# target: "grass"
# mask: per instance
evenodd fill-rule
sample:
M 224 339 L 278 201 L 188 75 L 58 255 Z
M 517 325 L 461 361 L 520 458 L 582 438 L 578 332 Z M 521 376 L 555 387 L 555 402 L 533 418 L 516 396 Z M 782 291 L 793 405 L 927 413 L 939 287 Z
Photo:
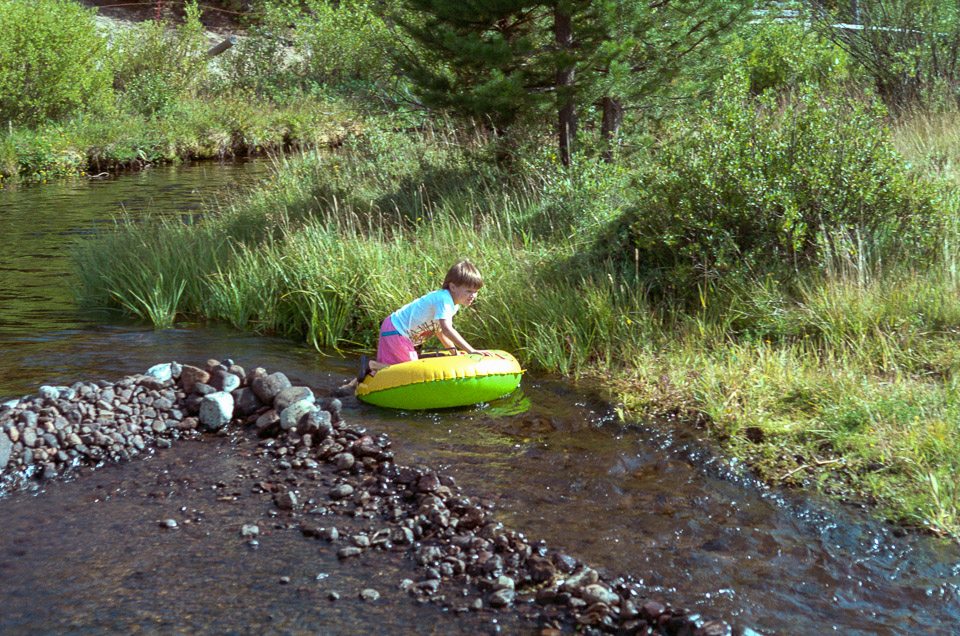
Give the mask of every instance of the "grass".
M 9 126 L 0 130 L 0 181 L 43 181 L 58 177 L 69 177 L 159 163 L 198 159 L 220 158 L 278 151 L 293 147 L 323 147 L 337 144 L 359 126 L 359 119 L 346 104 L 330 99 L 304 97 L 277 104 L 255 99 L 249 93 L 239 92 L 183 98 L 158 117 L 121 111 L 82 115 L 33 128 Z
M 507 174 L 487 159 L 485 140 L 440 126 L 418 134 L 400 133 L 396 121 L 367 127 L 364 139 L 336 154 L 312 151 L 276 159 L 276 173 L 245 198 L 202 224 L 126 225 L 78 248 L 76 262 L 85 303 L 118 308 L 164 327 L 180 312 L 225 321 L 238 327 L 302 339 L 320 348 L 371 349 L 383 316 L 439 284 L 448 265 L 470 256 L 483 271 L 485 284 L 475 308 L 457 317 L 458 327 L 474 344 L 516 351 L 527 367 L 565 374 L 602 376 L 620 397 L 626 410 L 638 415 L 682 414 L 702 424 L 715 439 L 769 483 L 809 487 L 846 500 L 875 503 L 887 518 L 945 535 L 960 534 L 960 404 L 957 381 L 960 364 L 960 299 L 956 267 L 960 238 L 955 230 L 944 238 L 939 256 L 922 268 L 865 256 L 871 249 L 832 255 L 823 271 L 791 279 L 765 275 L 702 284 L 697 308 L 681 307 L 650 293 L 636 272 L 625 272 L 611 260 L 584 260 L 596 237 L 619 206 L 630 200 L 630 167 L 588 163 L 566 174 L 544 153 Z

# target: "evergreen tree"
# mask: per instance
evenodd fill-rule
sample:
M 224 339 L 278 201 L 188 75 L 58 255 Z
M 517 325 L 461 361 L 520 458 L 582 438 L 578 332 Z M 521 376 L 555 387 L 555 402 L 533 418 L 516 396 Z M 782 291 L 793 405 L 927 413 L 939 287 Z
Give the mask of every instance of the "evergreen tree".
M 421 46 L 420 50 L 399 60 L 401 69 L 411 78 L 422 100 L 427 105 L 488 122 L 496 131 L 503 131 L 520 120 L 550 112 L 557 123 L 560 159 L 568 165 L 577 128 L 577 106 L 598 100 L 604 105 L 604 135 L 612 141 L 616 135 L 625 102 L 640 100 L 668 83 L 679 67 L 692 58 L 695 51 L 706 49 L 752 5 L 752 0 L 405 0 L 408 12 L 399 23 Z

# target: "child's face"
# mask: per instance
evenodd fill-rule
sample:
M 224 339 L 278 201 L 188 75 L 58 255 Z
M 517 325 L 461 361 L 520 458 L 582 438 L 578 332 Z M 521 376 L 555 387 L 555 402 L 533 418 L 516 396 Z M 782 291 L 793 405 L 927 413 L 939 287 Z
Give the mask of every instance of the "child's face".
M 476 298 L 478 294 L 478 290 L 452 283 L 449 286 L 449 290 L 455 304 L 460 305 L 469 306 Z

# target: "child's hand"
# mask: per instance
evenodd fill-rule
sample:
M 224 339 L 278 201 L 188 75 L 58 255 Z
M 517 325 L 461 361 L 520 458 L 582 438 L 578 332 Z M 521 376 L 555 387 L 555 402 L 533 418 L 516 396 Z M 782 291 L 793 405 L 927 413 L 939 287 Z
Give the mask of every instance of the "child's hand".
M 495 356 L 497 355 L 488 350 L 476 350 L 472 353 L 483 355 L 481 356 Z

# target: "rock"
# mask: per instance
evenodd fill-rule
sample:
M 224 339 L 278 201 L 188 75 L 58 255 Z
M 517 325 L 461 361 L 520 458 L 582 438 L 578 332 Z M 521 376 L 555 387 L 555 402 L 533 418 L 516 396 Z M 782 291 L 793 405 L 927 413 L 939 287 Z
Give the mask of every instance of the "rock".
M 318 410 L 314 403 L 308 400 L 301 400 L 292 404 L 280 412 L 280 426 L 281 430 L 291 430 L 298 426 L 300 421 L 306 414 Z
M 339 600 L 340 596 L 339 592 L 334 591 L 332 591 L 328 593 L 328 599 L 331 601 L 335 601 Z
M 172 364 L 170 363 L 165 363 L 152 366 L 146 371 L 144 375 L 150 376 L 155 378 L 161 382 L 166 382 L 173 379 Z
M 581 589 L 597 582 L 599 578 L 598 573 L 594 570 L 585 566 L 567 579 L 561 587 L 561 591 L 575 593 Z
M 59 397 L 59 392 L 56 388 L 51 386 L 44 385 L 38 388 L 38 396 L 43 399 L 51 402 L 56 401 Z
M 415 589 L 426 594 L 433 594 L 437 592 L 439 588 L 441 581 L 438 579 L 431 579 L 424 581 L 422 581 L 416 584 Z
M 281 411 L 293 404 L 302 400 L 312 403 L 316 402 L 313 392 L 310 388 L 301 386 L 292 386 L 282 390 L 274 397 L 273 406 L 276 410 Z
M 647 601 L 641 606 L 640 613 L 640 618 L 649 622 L 652 623 L 656 622 L 659 618 L 666 610 L 665 606 L 658 602 L 654 601 Z
M 270 409 L 257 418 L 254 426 L 259 437 L 269 437 L 275 435 L 279 430 L 280 415 L 275 410 Z
M 356 547 L 345 547 L 340 549 L 337 553 L 337 557 L 342 560 L 345 559 L 359 556 L 364 551 L 360 548 Z
M 435 492 L 440 485 L 439 476 L 434 472 L 430 472 L 421 476 L 417 483 L 417 491 L 423 493 Z
M 13 444 L 7 434 L 1 431 L 0 432 L 0 471 L 4 470 L 9 462 L 12 451 Z
M 178 527 L 176 520 L 172 519 L 165 519 L 160 522 L 160 527 L 168 529 L 174 529 Z
M 374 601 L 379 600 L 380 596 L 379 592 L 371 588 L 363 589 L 359 594 L 360 599 L 364 601 Z
M 227 392 L 231 392 L 239 388 L 241 384 L 241 377 L 219 369 L 211 372 L 210 377 L 209 384 L 219 391 Z
M 297 499 L 294 493 L 290 492 L 276 493 L 273 498 L 275 505 L 282 510 L 290 510 L 297 506 Z
M 488 599 L 489 606 L 496 608 L 504 608 L 512 605 L 516 597 L 516 593 L 514 590 L 505 588 L 493 592 Z
M 263 377 L 259 377 L 253 380 L 251 387 L 258 397 L 266 404 L 272 404 L 275 396 L 283 390 L 292 386 L 286 375 L 281 372 L 277 372 Z
M 342 406 L 341 400 L 334 398 L 325 398 L 318 403 L 319 408 L 323 411 L 325 411 L 331 414 L 332 420 L 335 423 L 340 421 L 340 417 Z
M 204 396 L 201 401 L 199 411 L 199 422 L 214 431 L 218 430 L 228 423 L 233 416 L 234 404 L 232 394 L 224 392 L 216 392 Z
M 242 416 L 247 416 L 252 414 L 264 406 L 263 402 L 256 395 L 250 387 L 244 387 L 233 391 L 233 395 L 235 400 L 235 406 L 238 413 Z
M 245 386 L 251 386 L 254 380 L 258 378 L 262 378 L 268 375 L 267 371 L 261 367 L 257 367 L 253 369 L 245 376 L 243 384 Z
M 346 498 L 350 496 L 354 493 L 354 487 L 348 484 L 342 484 L 331 489 L 329 496 L 333 499 L 337 500 Z
M 693 636 L 732 636 L 732 627 L 724 621 L 720 620 L 711 620 L 702 625 L 693 632 Z
M 317 530 L 315 534 L 319 538 L 325 540 L 329 542 L 336 542 L 339 538 L 339 530 L 335 527 L 325 527 Z
M 20 438 L 24 446 L 31 448 L 36 447 L 38 438 L 37 437 L 36 430 L 32 427 L 24 427 L 21 432 Z
M 36 412 L 30 410 L 26 410 L 21 413 L 19 417 L 19 421 L 24 428 L 31 427 L 36 427 L 38 418 Z
M 206 384 L 210 379 L 210 374 L 204 370 L 190 365 L 182 365 L 179 381 L 180 385 L 186 394 L 194 392 L 195 384 L 200 383 Z
M 591 584 L 584 587 L 581 592 L 581 598 L 588 603 L 603 603 L 612 606 L 619 603 L 620 599 L 618 595 L 609 590 L 604 586 L 597 584 Z
M 346 471 L 350 469 L 355 465 L 356 461 L 353 455 L 347 452 L 343 452 L 334 456 L 331 461 L 336 470 L 342 471 Z
M 550 580 L 557 572 L 556 568 L 552 562 L 548 559 L 537 555 L 533 555 L 527 559 L 527 570 L 532 580 L 536 582 L 542 582 Z
M 330 414 L 325 411 L 319 410 L 310 412 L 300 420 L 297 431 L 301 435 L 315 434 L 321 439 L 325 437 L 332 436 L 334 432 Z

